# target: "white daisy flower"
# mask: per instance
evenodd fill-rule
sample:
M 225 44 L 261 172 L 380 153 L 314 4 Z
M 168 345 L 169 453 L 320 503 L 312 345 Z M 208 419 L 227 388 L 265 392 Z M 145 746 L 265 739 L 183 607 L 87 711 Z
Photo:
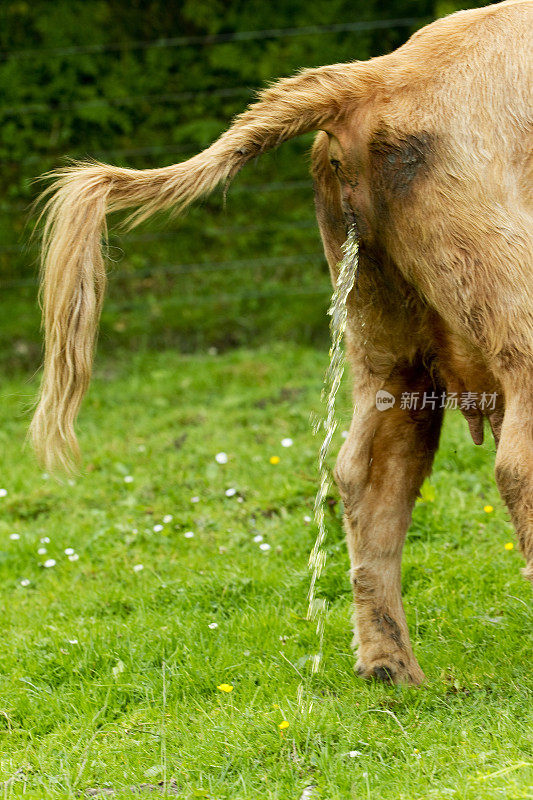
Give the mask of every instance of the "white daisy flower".
M 142 564 L 137 564 L 133 566 L 133 570 L 135 573 L 139 573 L 140 572 L 144 569 L 144 565 Z
M 185 538 L 190 539 L 194 537 L 194 532 L 192 531 L 188 531 L 183 534 Z
M 77 553 L 73 553 L 68 556 L 69 561 L 71 561 L 73 562 L 78 560 L 79 559 L 79 555 Z
M 265 542 L 264 542 L 259 545 L 259 546 L 262 551 L 267 551 L 271 549 L 271 545 Z
M 26 587 L 30 585 L 30 580 L 25 578 L 20 581 L 20 585 L 23 587 Z
M 305 523 L 309 524 L 312 520 L 312 519 L 309 515 L 305 515 L 303 518 Z
M 73 548 L 69 547 L 64 550 L 65 555 L 69 556 L 74 554 L 75 552 L 75 550 Z
M 1 488 L 0 491 L 0 497 L 4 497 L 7 496 L 8 492 L 7 491 L 5 488 Z
M 133 482 L 134 479 L 132 475 L 126 475 L 124 478 L 124 482 L 128 484 Z
M 233 497 L 236 493 L 236 489 L 231 487 L 232 488 L 228 488 L 225 492 L 225 495 L 228 497 Z
M 213 630 L 218 628 L 218 623 L 216 622 L 211 622 L 213 623 L 209 623 L 208 628 L 209 626 L 209 629 Z
M 346 439 L 348 437 L 349 431 L 345 430 L 343 430 L 341 435 L 343 436 L 341 437 Z
M 226 464 L 228 461 L 228 457 L 226 453 L 224 452 L 220 452 L 216 454 L 215 459 L 217 463 L 222 464 Z
M 43 555 L 47 553 L 47 548 L 45 547 L 39 547 L 37 551 L 37 552 L 39 555 Z
M 201 499 L 197 496 L 195 496 L 191 498 L 191 502 L 194 503 L 198 503 L 200 500 Z
M 293 444 L 293 440 L 290 438 L 288 437 L 281 440 L 281 446 L 283 446 L 285 448 L 291 447 Z
M 56 560 L 51 558 L 49 559 L 47 559 L 43 564 L 44 567 L 47 568 L 51 568 L 55 566 L 56 564 Z
M 50 542 L 50 538 L 45 536 L 40 538 L 40 543 L 45 544 L 51 543 Z
M 12 540 L 19 540 L 20 538 L 20 534 L 16 533 L 11 533 L 9 538 Z
M 69 644 L 74 645 L 79 644 L 78 639 L 74 639 L 69 639 L 67 640 Z
M 153 531 L 155 532 L 159 532 L 163 530 L 163 525 L 161 524 L 157 524 L 153 526 Z
M 166 525 L 167 524 L 173 521 L 173 516 L 170 514 L 168 514 L 163 517 L 163 521 Z
M 258 535 L 254 536 L 253 541 L 256 543 L 262 542 L 263 540 L 263 536 L 260 534 L 256 534 Z

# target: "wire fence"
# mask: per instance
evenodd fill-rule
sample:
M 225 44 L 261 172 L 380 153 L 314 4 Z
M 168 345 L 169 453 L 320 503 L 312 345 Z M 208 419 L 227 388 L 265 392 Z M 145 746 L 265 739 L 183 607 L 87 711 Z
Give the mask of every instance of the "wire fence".
M 239 225 L 207 226 L 204 231 L 205 235 L 211 237 L 255 233 L 274 233 L 278 231 L 288 231 L 316 228 L 316 221 L 313 216 L 303 220 L 295 220 L 289 223 L 279 222 L 273 225 Z M 175 240 L 180 234 L 179 230 L 162 231 L 142 233 L 131 233 L 120 235 L 113 231 L 110 236 L 110 244 L 114 247 L 119 247 L 123 244 Z M 26 254 L 36 249 L 40 243 L 34 238 L 24 244 L 14 244 L 0 245 L 0 253 L 9 253 Z M 11 284 L 3 283 L 4 288 Z
M 271 181 L 266 183 L 234 185 L 231 189 L 231 193 L 235 194 L 262 193 L 296 191 L 303 189 L 311 189 L 312 185 L 310 180 L 296 180 L 294 181 Z M 22 202 L 14 202 L 1 205 L 3 213 L 13 211 L 17 213 L 31 211 L 31 204 L 27 204 Z
M 264 255 L 260 257 L 198 260 L 175 263 L 158 260 L 146 267 L 123 269 L 111 268 L 109 274 L 111 286 L 138 286 L 140 282 L 148 280 L 160 281 L 188 274 L 219 274 L 239 272 L 242 292 L 226 292 L 181 293 L 171 298 L 167 295 L 160 300 L 173 306 L 230 304 L 281 297 L 326 296 L 329 290 L 329 283 L 323 271 L 324 282 L 296 286 L 293 280 L 277 287 L 249 288 L 243 278 L 260 277 L 263 271 L 288 270 L 291 265 L 325 264 L 324 254 L 317 248 L 316 232 L 308 244 L 314 248 L 288 256 Z M 417 27 L 429 20 L 416 17 L 401 18 L 249 31 L 223 32 L 211 35 L 174 37 L 149 41 L 133 41 L 52 48 L 36 48 L 0 52 L 0 61 L 30 61 L 39 64 L 55 58 L 73 58 L 88 54 L 100 55 L 173 48 L 200 48 L 218 45 L 305 36 L 323 36 L 335 34 Z M 121 95 L 4 105 L 0 105 L 0 119 L 45 114 L 60 120 L 69 112 L 143 104 L 187 103 L 196 100 L 249 98 L 256 94 L 259 87 L 241 85 L 237 86 L 189 89 L 185 91 L 135 95 Z M 69 158 L 82 158 L 125 160 L 140 158 L 163 158 L 168 156 L 193 154 L 205 146 L 205 142 L 186 141 L 95 150 L 89 153 L 69 152 Z M 277 198 L 272 205 L 271 217 L 269 223 L 207 226 L 204 232 L 206 237 L 238 236 L 242 234 L 275 235 L 280 232 L 316 230 L 315 219 L 306 213 L 303 219 L 283 221 L 277 211 Z M 241 195 L 269 193 L 276 197 L 311 190 L 311 180 L 298 179 L 237 184 L 232 187 L 232 194 Z M 141 246 L 145 243 L 169 241 L 182 235 L 183 231 L 165 230 L 133 233 L 111 237 L 111 256 L 124 244 Z M 23 243 L 5 242 L 0 244 L 0 254 L 21 258 L 28 256 L 36 260 L 36 242 Z M 106 307 L 111 314 L 147 308 L 144 300 L 123 301 L 114 293 Z M 28 166 L 57 160 L 56 151 L 26 155 L 20 164 Z M 2 281 L 2 291 L 36 286 L 37 275 L 31 277 Z M 3 213 L 16 215 L 29 212 L 29 204 L 8 200 L 0 204 Z M 297 208 L 304 208 L 303 196 Z
M 212 305 L 225 305 L 241 303 L 248 300 L 265 299 L 277 297 L 282 297 L 329 296 L 332 290 L 325 281 L 323 285 L 315 285 L 307 287 L 280 287 L 269 289 L 248 291 L 232 293 L 220 293 L 213 295 L 190 293 L 182 294 L 178 297 L 172 298 L 172 308 L 176 307 Z M 130 312 L 138 310 L 146 312 L 147 306 L 146 301 L 139 300 L 121 304 L 111 303 L 108 309 L 111 313 L 119 313 Z
M 196 274 L 209 272 L 213 273 L 237 270 L 246 270 L 253 271 L 261 268 L 312 262 L 319 263 L 325 261 L 322 253 L 316 251 L 308 253 L 281 257 L 268 257 L 236 259 L 225 261 L 203 261 L 188 263 L 168 264 L 162 263 L 150 268 L 131 270 L 110 270 L 107 278 L 114 281 L 125 278 L 134 278 L 136 281 L 159 276 L 171 275 Z M 37 284 L 37 276 L 31 278 L 9 281 L 2 284 L 2 289 L 17 288 L 28 286 L 33 286 Z
M 97 43 L 88 45 L 53 48 L 36 48 L 14 51 L 0 51 L 0 58 L 18 60 L 24 59 L 47 58 L 106 53 L 122 51 L 201 46 L 276 38 L 277 39 L 299 36 L 324 35 L 329 33 L 358 32 L 423 25 L 426 19 L 418 17 L 403 18 L 340 23 L 318 26 L 305 26 L 289 28 L 277 28 L 252 31 L 242 31 L 193 36 L 172 37 L 149 41 L 134 41 L 109 44 Z
M 37 103 L 15 106 L 0 106 L 0 114 L 13 114 L 17 113 L 25 115 L 44 112 L 74 110 L 104 106 L 117 106 L 123 104 L 135 104 L 161 102 L 181 102 L 204 97 L 231 98 L 255 94 L 260 89 L 247 86 L 206 89 L 171 93 L 140 95 L 128 95 L 97 98 L 86 100 L 52 103 Z

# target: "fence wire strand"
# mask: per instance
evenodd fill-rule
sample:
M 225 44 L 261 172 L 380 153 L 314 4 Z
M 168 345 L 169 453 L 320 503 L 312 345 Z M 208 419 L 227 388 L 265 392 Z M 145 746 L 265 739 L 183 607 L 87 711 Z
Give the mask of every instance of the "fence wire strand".
M 0 58 L 18 60 L 107 53 L 124 51 L 188 47 L 201 45 L 206 46 L 238 42 L 245 42 L 273 38 L 278 39 L 290 37 L 320 35 L 348 32 L 362 32 L 420 25 L 428 20 L 418 17 L 339 23 L 317 26 L 306 26 L 287 28 L 276 28 L 251 31 L 242 31 L 192 36 L 171 37 L 148 41 L 119 42 L 110 44 L 98 43 L 87 45 L 52 48 L 36 48 L 13 51 L 6 50 L 0 51 Z

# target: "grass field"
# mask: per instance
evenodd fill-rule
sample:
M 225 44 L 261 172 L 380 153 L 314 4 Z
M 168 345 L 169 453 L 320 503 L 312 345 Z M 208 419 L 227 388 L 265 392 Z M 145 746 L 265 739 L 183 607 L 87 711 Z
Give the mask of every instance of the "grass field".
M 178 797 L 374 800 L 533 798 L 531 635 L 531 591 L 518 572 L 523 563 L 516 549 L 505 549 L 515 539 L 492 479 L 493 444 L 475 449 L 460 415 L 448 417 L 433 475 L 416 509 L 404 557 L 404 593 L 415 650 L 429 681 L 422 689 L 398 688 L 363 682 L 354 676 L 350 639 L 351 597 L 340 507 L 336 493 L 329 504 L 328 562 L 319 589 L 329 602 L 323 671 L 311 678 L 308 664 L 317 644 L 312 625 L 305 620 L 308 554 L 316 533 L 312 516 L 318 442 L 312 434 L 308 416 L 318 409 L 326 352 L 280 345 L 255 352 L 238 350 L 226 354 L 183 356 L 170 351 L 101 360 L 81 420 L 84 474 L 62 484 L 45 477 L 22 446 L 35 385 L 14 378 L 2 382 L 0 440 L 3 456 L 0 505 L 1 634 L 0 665 L 0 774 L 4 797 L 56 798 L 85 796 L 86 791 L 112 787 L 116 797 L 132 797 L 132 787 L 153 797 L 161 780 Z M 336 450 L 349 419 L 349 391 L 346 385 L 341 399 Z M 295 698 L 301 681 L 313 703 L 311 712 L 300 716 Z M 224 465 L 214 459 L 222 451 L 229 457 Z M 293 439 L 293 447 L 280 447 L 284 437 Z

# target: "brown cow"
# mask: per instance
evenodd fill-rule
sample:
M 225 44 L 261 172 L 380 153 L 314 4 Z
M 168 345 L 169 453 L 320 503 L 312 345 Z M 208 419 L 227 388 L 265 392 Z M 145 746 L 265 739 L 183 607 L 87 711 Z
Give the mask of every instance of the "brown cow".
M 358 625 L 358 673 L 399 682 L 420 683 L 424 677 L 412 651 L 401 598 L 401 553 L 415 498 L 431 467 L 442 423 L 442 403 L 404 403 L 406 393 L 440 397 L 444 391 L 478 398 L 464 409 L 474 442 L 482 441 L 484 416 L 488 416 L 497 443 L 496 481 L 514 522 L 526 561 L 525 576 L 533 579 L 533 372 L 532 109 L 530 104 L 533 1 L 509 0 L 486 8 L 455 13 L 420 30 L 396 52 L 375 59 L 306 70 L 267 89 L 211 147 L 186 162 L 160 169 L 137 171 L 95 163 L 79 164 L 55 173 L 45 211 L 43 289 L 46 352 L 41 398 L 30 430 L 37 450 L 47 467 L 69 466 L 78 453 L 73 426 L 90 377 L 96 331 L 106 280 L 101 248 L 106 212 L 134 207 L 133 226 L 160 209 L 181 209 L 235 175 L 248 160 L 296 135 L 317 130 L 313 161 L 317 216 L 334 283 L 348 225 L 355 225 L 361 242 L 357 284 L 350 296 L 347 343 L 355 380 L 355 414 L 335 472 L 344 505 Z M 376 392 L 386 390 L 397 401 L 384 412 L 376 408 Z M 489 408 L 480 399 L 496 394 L 499 402 Z

